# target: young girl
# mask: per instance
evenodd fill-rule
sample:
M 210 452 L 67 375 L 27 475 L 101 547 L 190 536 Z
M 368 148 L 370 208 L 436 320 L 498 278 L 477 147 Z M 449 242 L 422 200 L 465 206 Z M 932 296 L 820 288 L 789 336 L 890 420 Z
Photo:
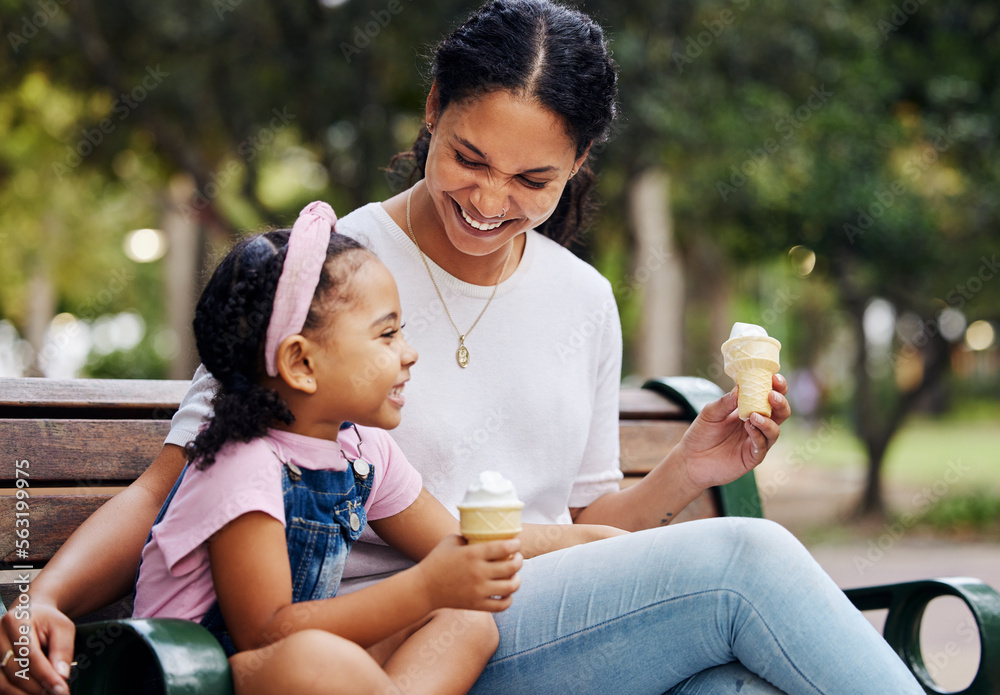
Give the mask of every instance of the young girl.
M 177 617 L 200 622 L 217 637 L 229 655 L 237 693 L 465 693 L 472 685 L 497 646 L 497 629 L 489 611 L 504 611 L 519 583 L 520 539 L 468 545 L 457 536 L 457 520 L 422 488 L 421 479 L 384 431 L 400 423 L 404 385 L 418 356 L 401 335 L 401 310 L 395 282 L 386 267 L 358 243 L 331 230 L 336 218 L 327 204 L 315 202 L 302 211 L 291 232 L 275 231 L 241 242 L 221 262 L 200 298 L 195 319 L 196 342 L 202 360 L 220 382 L 213 418 L 188 448 L 189 463 L 162 509 L 142 555 L 135 600 L 135 617 Z M 367 523 L 386 541 L 419 562 L 409 570 L 368 590 L 335 598 L 348 551 Z

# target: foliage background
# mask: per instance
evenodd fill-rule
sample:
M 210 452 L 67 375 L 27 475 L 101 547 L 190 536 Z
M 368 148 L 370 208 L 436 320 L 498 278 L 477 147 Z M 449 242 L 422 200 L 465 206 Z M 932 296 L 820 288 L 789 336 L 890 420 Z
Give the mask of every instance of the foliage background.
M 867 457 L 869 476 L 862 511 L 882 512 L 880 466 L 892 437 L 914 411 L 939 413 L 973 399 L 994 403 L 999 391 L 997 344 L 975 351 L 963 342 L 967 325 L 996 329 L 1000 304 L 997 280 L 1000 101 L 1000 5 L 987 0 L 787 3 L 776 0 L 593 0 L 580 5 L 606 25 L 620 73 L 622 117 L 608 142 L 594 149 L 602 207 L 579 252 L 604 272 L 618 290 L 626 337 L 626 372 L 633 372 L 643 296 L 629 193 L 652 170 L 670 177 L 669 203 L 684 271 L 683 368 L 729 387 L 716 355 L 733 319 L 761 323 L 784 342 L 783 372 L 817 388 L 815 408 L 799 407 L 804 415 L 835 413 L 849 419 Z M 38 374 L 86 342 L 77 373 L 96 376 L 184 376 L 194 359 L 176 308 L 192 301 L 216 253 L 242 231 L 288 223 L 304 203 L 321 197 L 341 211 L 387 196 L 395 185 L 382 168 L 394 153 L 407 148 L 419 128 L 432 44 L 478 4 L 469 1 L 351 0 L 304 1 L 0 0 L 0 29 L 6 45 L 0 68 L 0 369 Z M 191 238 L 189 262 L 134 263 L 122 251 L 126 232 L 145 227 L 165 229 L 172 240 Z

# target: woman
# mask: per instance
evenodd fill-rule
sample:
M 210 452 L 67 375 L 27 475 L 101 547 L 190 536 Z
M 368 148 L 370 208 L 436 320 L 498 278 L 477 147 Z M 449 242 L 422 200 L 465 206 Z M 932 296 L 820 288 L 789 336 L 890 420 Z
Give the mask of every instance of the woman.
M 394 435 L 433 494 L 452 510 L 477 472 L 494 467 L 516 482 L 529 522 L 606 524 L 637 532 L 526 560 L 521 589 L 511 608 L 497 616 L 501 644 L 472 692 L 733 693 L 921 693 L 904 666 L 794 538 L 772 522 L 723 518 L 659 529 L 705 488 L 732 480 L 761 462 L 790 412 L 783 377 L 775 376 L 771 418 L 756 416 L 744 424 L 735 416 L 735 392 L 708 406 L 666 460 L 635 486 L 619 492 L 617 401 L 621 362 L 620 326 L 609 283 L 563 248 L 579 229 L 593 178 L 586 161 L 590 146 L 604 140 L 615 115 L 616 76 L 600 27 L 579 12 L 542 0 L 499 0 L 484 6 L 437 48 L 426 109 L 426 126 L 404 162 L 412 163 L 415 185 L 395 197 L 354 211 L 337 228 L 371 246 L 396 277 L 402 296 L 407 338 L 422 355 L 421 370 L 409 384 L 408 416 Z M 130 588 L 143 538 L 182 465 L 182 449 L 207 414 L 213 385 L 202 370 L 178 414 L 163 452 L 137 483 L 106 505 L 67 544 L 33 586 L 34 625 L 53 662 L 69 661 L 72 629 L 62 612 L 75 616 Z M 358 544 L 345 574 L 345 585 L 361 586 L 406 565 L 385 546 Z M 53 684 L 55 671 L 36 649 L 37 677 Z M 526 558 L 544 549 L 524 548 Z

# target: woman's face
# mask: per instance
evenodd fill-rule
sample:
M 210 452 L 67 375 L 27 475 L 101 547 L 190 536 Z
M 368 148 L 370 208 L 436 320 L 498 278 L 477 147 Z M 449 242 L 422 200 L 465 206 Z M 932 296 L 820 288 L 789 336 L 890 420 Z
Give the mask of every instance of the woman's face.
M 483 256 L 503 248 L 513 237 L 544 222 L 554 211 L 568 179 L 585 157 L 576 158 L 574 144 L 568 135 L 563 118 L 533 100 L 521 98 L 506 91 L 498 91 L 450 104 L 439 114 L 433 106 L 434 93 L 428 101 L 427 121 L 432 124 L 432 135 L 425 170 L 425 184 L 449 240 L 456 249 L 469 255 Z

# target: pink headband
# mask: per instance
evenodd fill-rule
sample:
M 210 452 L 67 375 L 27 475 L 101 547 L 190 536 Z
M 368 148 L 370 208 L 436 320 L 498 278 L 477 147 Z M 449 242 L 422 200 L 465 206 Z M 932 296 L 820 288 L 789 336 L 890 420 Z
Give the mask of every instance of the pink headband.
M 269 376 L 277 376 L 276 355 L 278 347 L 286 337 L 299 333 L 303 328 L 326 258 L 330 237 L 336 222 L 336 215 L 328 204 L 319 201 L 308 204 L 302 211 L 294 224 L 289 237 L 286 255 L 273 302 L 273 309 L 266 335 L 265 352 L 266 371 Z

